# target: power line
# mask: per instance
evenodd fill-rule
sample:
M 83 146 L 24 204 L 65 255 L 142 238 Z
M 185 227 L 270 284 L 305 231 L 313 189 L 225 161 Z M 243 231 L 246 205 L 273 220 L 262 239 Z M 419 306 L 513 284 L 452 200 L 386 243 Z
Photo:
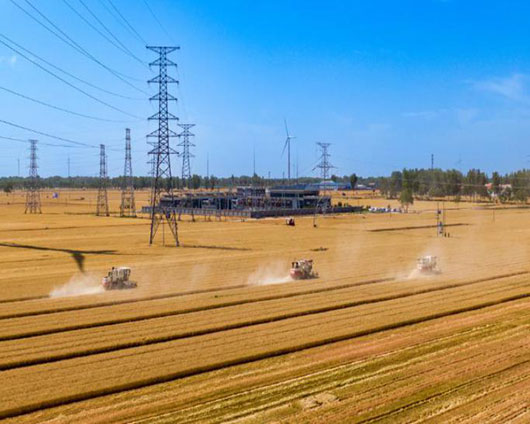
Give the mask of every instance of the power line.
M 114 4 L 111 0 L 107 0 L 107 1 L 115 11 L 123 22 L 125 23 L 125 25 L 121 24 L 128 30 L 144 45 L 148 44 L 147 43 L 144 39 L 138 32 L 128 21 Z M 105 5 L 104 1 L 100 0 L 101 5 L 102 4 L 109 10 Z
M 59 76 L 55 73 L 47 69 L 41 65 L 6 43 L 0 39 L 0 44 L 4 45 L 47 73 L 53 76 L 72 88 L 80 92 L 90 98 L 114 110 L 135 118 L 141 119 L 140 117 L 129 113 L 106 102 L 94 96 Z
M 75 146 L 62 144 L 42 143 L 41 141 L 40 145 L 50 146 L 52 147 L 71 148 L 78 148 Z M 13 141 L 24 143 L 28 143 L 29 141 L 25 139 L 13 138 L 15 137 L 0 136 L 0 139 L 8 140 Z
M 114 41 L 112 40 L 87 19 L 76 9 L 66 0 L 63 0 L 63 3 L 69 8 L 81 19 L 102 37 L 115 47 L 121 51 L 129 56 L 133 57 L 136 60 L 140 60 L 136 56 L 126 49 L 125 49 Z M 142 65 L 145 65 L 141 60 Z
M 81 142 L 61 137 L 57 136 L 51 134 L 36 130 L 7 121 L 0 119 L 0 123 L 10 126 L 37 134 L 69 143 L 85 147 L 95 148 L 96 146 Z
M 39 60 L 44 63 L 62 73 L 74 79 L 95 89 L 110 95 L 130 100 L 140 100 L 144 101 L 146 98 L 138 98 L 127 96 L 107 90 L 91 83 L 72 74 L 46 60 L 25 48 L 8 37 L 0 33 L 0 36 L 9 42 L 14 45 L 19 49 L 31 55 Z
M 38 9 L 27 0 L 25 0 L 31 7 L 51 25 L 57 30 L 55 31 L 49 27 L 13 0 L 10 0 L 13 4 L 33 20 L 66 44 L 81 54 L 93 61 L 132 88 L 145 94 L 148 94 L 125 79 L 126 78 L 139 81 L 138 79 L 128 76 L 109 67 L 95 57 L 71 38 L 62 30 L 49 19 Z M 61 33 L 62 35 L 58 34 L 57 31 Z
M 121 50 L 137 61 L 142 65 L 147 67 L 144 62 L 135 55 L 115 36 L 113 32 L 108 29 L 108 28 L 98 17 L 86 4 L 83 0 L 78 0 L 81 4 L 89 13 L 100 25 L 121 47 Z M 113 43 L 115 46 L 117 45 Z M 27 1 L 29 0 L 24 0 Z
M 165 28 L 164 26 L 155 14 L 153 10 L 151 8 L 146 0 L 143 0 L 143 2 L 156 22 L 157 22 L 159 26 L 162 30 L 169 38 L 174 44 L 174 40 L 173 38 L 168 32 Z
M 117 123 L 125 121 L 114 120 L 92 116 L 59 107 L 39 100 L 25 95 L 14 91 L 5 87 L 0 86 L 0 90 L 2 90 L 19 97 L 33 102 L 53 109 L 73 115 L 89 119 L 94 120 L 109 122 L 115 122 Z

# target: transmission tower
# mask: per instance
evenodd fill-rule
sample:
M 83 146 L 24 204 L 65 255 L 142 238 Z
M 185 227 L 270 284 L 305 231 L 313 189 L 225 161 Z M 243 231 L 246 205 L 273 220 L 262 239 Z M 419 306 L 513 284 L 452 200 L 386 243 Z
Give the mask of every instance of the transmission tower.
M 130 130 L 128 127 L 126 130 L 125 157 L 125 162 L 121 194 L 120 215 L 122 217 L 136 217 L 134 190 L 132 171 L 131 146 Z
M 182 181 L 188 180 L 191 176 L 190 158 L 194 157 L 194 155 L 190 153 L 190 147 L 195 147 L 195 145 L 190 141 L 190 137 L 195 136 L 189 130 L 196 124 L 178 124 L 178 126 L 182 128 L 183 132 L 178 135 L 182 141 L 177 145 L 182 147 L 182 153 L 180 154 L 182 157 Z
M 41 204 L 39 188 L 39 181 L 37 161 L 37 140 L 30 140 L 30 159 L 29 176 L 27 188 L 25 209 L 25 213 L 36 214 L 41 214 Z
M 106 215 L 104 216 L 109 216 L 109 212 L 107 190 L 108 175 L 107 174 L 107 166 L 105 149 L 105 145 L 100 144 L 100 174 L 98 191 L 97 202 L 96 215 L 99 216 Z
M 329 160 L 330 156 L 328 149 L 331 144 L 327 143 L 318 142 L 317 145 L 321 148 L 321 152 L 320 161 L 312 170 L 320 169 L 323 180 L 329 179 L 329 170 L 336 167 L 331 164 Z
M 158 129 L 146 136 L 157 140 L 149 143 L 154 147 L 149 153 L 153 159 L 153 182 L 151 198 L 151 220 L 149 244 L 153 243 L 158 228 L 161 222 L 166 221 L 175 240 L 175 244 L 179 247 L 177 219 L 173 203 L 174 197 L 170 155 L 176 153 L 170 146 L 170 138 L 178 135 L 169 128 L 169 120 L 177 120 L 179 119 L 168 111 L 168 102 L 177 100 L 174 96 L 168 93 L 168 83 L 178 83 L 178 81 L 167 75 L 168 67 L 178 65 L 167 58 L 167 55 L 175 51 L 178 47 L 147 46 L 147 49 L 159 54 L 159 58 L 149 65 L 159 67 L 159 75 L 147 82 L 158 84 L 158 93 L 149 99 L 158 101 L 159 111 L 148 119 L 158 121 Z M 172 203 L 161 202 L 162 197 Z

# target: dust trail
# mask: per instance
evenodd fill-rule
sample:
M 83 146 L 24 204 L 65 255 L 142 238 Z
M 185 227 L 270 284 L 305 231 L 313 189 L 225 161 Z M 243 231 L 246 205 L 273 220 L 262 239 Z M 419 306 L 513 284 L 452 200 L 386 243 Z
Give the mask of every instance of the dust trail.
M 249 276 L 247 280 L 247 285 L 265 285 L 287 283 L 293 281 L 289 275 L 289 270 L 284 263 L 278 262 L 262 266 Z
M 100 284 L 96 276 L 92 275 L 83 275 L 79 274 L 74 276 L 64 285 L 55 288 L 50 292 L 49 297 L 53 298 L 86 295 L 102 293 L 104 290 Z

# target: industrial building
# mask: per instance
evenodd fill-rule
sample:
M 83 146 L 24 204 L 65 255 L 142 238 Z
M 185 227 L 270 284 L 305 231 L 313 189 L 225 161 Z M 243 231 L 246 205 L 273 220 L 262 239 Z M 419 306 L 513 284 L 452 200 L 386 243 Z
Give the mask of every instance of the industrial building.
M 226 191 L 186 193 L 179 195 L 161 197 L 160 204 L 165 208 L 171 208 L 181 213 L 199 215 L 214 215 L 243 216 L 257 218 L 275 216 L 304 215 L 327 212 L 356 212 L 362 208 L 356 207 L 332 207 L 330 196 L 320 195 L 319 189 L 302 184 L 297 185 L 279 186 L 270 188 L 258 187 L 238 187 L 235 191 L 231 190 Z M 142 212 L 149 212 L 150 207 L 144 207 Z

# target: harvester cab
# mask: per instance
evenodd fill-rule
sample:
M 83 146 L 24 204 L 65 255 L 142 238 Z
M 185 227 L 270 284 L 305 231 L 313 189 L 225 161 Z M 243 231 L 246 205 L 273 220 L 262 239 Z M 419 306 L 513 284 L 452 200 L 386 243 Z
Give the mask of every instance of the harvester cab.
M 300 259 L 302 260 L 293 261 L 292 266 L 290 270 L 290 275 L 292 279 L 297 280 L 305 279 L 318 278 L 318 274 L 313 269 L 313 259 Z
M 132 270 L 128 267 L 112 267 L 112 269 L 108 272 L 107 276 L 103 277 L 102 281 L 102 285 L 105 290 L 112 290 L 130 289 L 138 287 L 136 282 L 128 281 Z
M 437 261 L 437 257 L 435 256 L 424 256 L 417 259 L 417 270 L 424 274 L 433 274 L 441 272 L 438 268 Z

